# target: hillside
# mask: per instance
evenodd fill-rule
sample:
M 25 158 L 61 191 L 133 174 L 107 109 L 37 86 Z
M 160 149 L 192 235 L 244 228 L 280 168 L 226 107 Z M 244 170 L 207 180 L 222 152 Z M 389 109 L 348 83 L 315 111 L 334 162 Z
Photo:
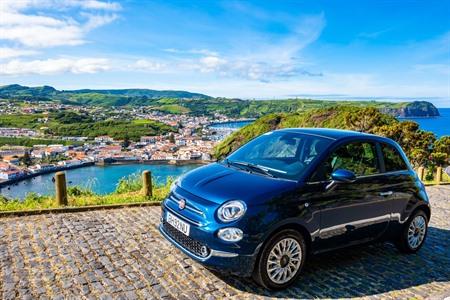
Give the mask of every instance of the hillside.
M 248 141 L 266 132 L 283 128 L 309 127 L 346 129 L 381 135 L 394 139 L 401 145 L 413 164 L 418 165 L 423 165 L 423 161 L 433 157 L 432 153 L 433 149 L 439 149 L 438 152 L 443 152 L 446 157 L 450 157 L 450 147 L 437 147 L 441 144 L 448 145 L 449 140 L 444 137 L 437 141 L 433 133 L 420 130 L 417 123 L 409 121 L 401 122 L 390 115 L 381 113 L 377 108 L 370 107 L 336 106 L 331 108 L 314 109 L 298 113 L 288 114 L 284 113 L 272 114 L 263 117 L 233 133 L 218 145 L 216 147 L 214 151 L 214 156 L 219 159 L 223 158 L 236 149 Z
M 12 100 L 41 101 L 49 101 L 75 105 L 100 106 L 146 106 L 156 110 L 170 113 L 200 115 L 211 115 L 218 113 L 234 118 L 256 118 L 273 113 L 297 113 L 309 109 L 321 109 L 329 107 L 342 106 L 374 107 L 385 113 L 402 117 L 418 117 L 439 116 L 439 112 L 433 104 L 425 101 L 405 102 L 345 101 L 316 100 L 306 99 L 253 100 L 247 100 L 223 98 L 215 98 L 202 94 L 183 91 L 161 91 L 146 89 L 116 89 L 94 90 L 87 89 L 77 90 L 67 90 L 59 91 L 50 86 L 34 87 L 27 87 L 15 84 L 0 87 L 0 99 Z
M 184 91 L 166 90 L 136 89 L 115 89 L 93 90 L 89 89 L 73 90 L 63 90 L 59 91 L 54 88 L 49 86 L 35 87 L 28 87 L 15 84 L 0 87 L 0 97 L 25 100 L 33 100 L 34 97 L 37 100 L 60 101 L 67 101 L 82 104 L 102 104 L 101 101 L 108 105 L 114 105 L 119 106 L 129 104 L 140 105 L 138 104 L 146 105 L 146 100 L 151 99 L 171 98 L 176 99 L 207 99 L 212 97 L 206 95 Z
M 128 138 L 137 142 L 141 136 L 154 135 L 162 134 L 174 131 L 174 128 L 166 124 L 153 120 L 112 120 L 94 121 L 91 117 L 63 111 L 58 113 L 50 113 L 49 115 L 31 114 L 0 115 L 0 127 L 14 127 L 35 129 L 54 136 L 73 136 L 77 137 L 82 136 L 90 138 L 94 138 L 98 136 L 107 135 L 116 139 L 123 139 Z

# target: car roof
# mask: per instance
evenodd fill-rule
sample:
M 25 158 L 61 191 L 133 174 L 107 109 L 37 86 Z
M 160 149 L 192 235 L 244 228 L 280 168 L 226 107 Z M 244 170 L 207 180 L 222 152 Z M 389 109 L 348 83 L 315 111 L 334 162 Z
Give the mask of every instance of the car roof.
M 356 131 L 336 129 L 326 128 L 287 128 L 285 129 L 276 130 L 276 131 L 283 132 L 291 132 L 296 133 L 313 135 L 320 136 L 331 139 L 338 140 L 346 138 L 371 137 L 375 139 L 379 139 L 381 141 L 389 141 L 389 139 L 379 136 Z

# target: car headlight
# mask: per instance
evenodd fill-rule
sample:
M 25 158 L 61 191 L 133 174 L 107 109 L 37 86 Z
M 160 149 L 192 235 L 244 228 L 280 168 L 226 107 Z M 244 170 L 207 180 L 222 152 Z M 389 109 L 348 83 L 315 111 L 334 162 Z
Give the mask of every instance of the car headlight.
M 217 212 L 217 215 L 220 221 L 227 223 L 227 222 L 231 222 L 237 220 L 243 216 L 245 214 L 246 210 L 246 206 L 244 202 L 239 200 L 234 200 L 227 202 L 220 206 Z
M 229 227 L 231 228 L 224 228 L 219 230 L 218 233 L 218 237 L 223 240 L 229 242 L 236 242 L 240 241 L 243 237 L 243 232 L 241 229 L 237 228 Z

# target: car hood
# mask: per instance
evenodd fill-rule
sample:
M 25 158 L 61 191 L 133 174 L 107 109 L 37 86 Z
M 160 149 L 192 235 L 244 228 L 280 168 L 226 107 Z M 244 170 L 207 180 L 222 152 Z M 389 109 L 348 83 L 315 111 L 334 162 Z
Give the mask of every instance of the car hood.
M 282 193 L 293 189 L 297 186 L 297 182 L 290 180 L 270 177 L 254 173 L 249 173 L 243 170 L 234 169 L 218 163 L 214 163 L 193 170 L 181 177 L 178 181 L 178 186 L 184 190 L 192 194 L 214 203 L 221 204 L 229 200 L 239 199 L 244 201 L 248 204 L 257 204 L 272 198 Z

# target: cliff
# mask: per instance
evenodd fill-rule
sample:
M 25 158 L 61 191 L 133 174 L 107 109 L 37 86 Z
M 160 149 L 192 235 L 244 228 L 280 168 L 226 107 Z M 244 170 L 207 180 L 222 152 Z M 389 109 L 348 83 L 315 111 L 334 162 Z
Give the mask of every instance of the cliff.
M 415 101 L 413 102 L 403 103 L 403 105 L 397 108 L 395 107 L 386 107 L 380 108 L 381 112 L 393 115 L 397 117 L 405 118 L 408 117 L 433 117 L 440 116 L 438 109 L 431 103 L 426 101 Z

